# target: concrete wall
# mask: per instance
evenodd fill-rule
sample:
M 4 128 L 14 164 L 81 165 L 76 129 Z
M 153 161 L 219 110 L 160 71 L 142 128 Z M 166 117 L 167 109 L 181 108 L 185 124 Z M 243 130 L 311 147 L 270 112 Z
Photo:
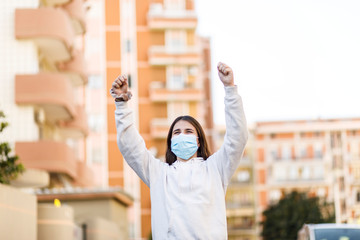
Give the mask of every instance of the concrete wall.
M 17 189 L 4 185 L 0 184 L 0 239 L 9 240 L 37 240 L 37 203 L 36 196 L 24 193 Z

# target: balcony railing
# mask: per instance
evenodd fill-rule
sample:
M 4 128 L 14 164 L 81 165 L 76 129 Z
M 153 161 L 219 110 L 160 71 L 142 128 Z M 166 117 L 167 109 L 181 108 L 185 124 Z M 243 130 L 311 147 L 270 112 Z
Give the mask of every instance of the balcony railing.
M 74 29 L 76 34 L 84 34 L 86 30 L 85 14 L 84 1 L 86 0 L 73 0 L 62 7 L 69 12 Z
M 62 8 L 51 8 L 43 7 L 45 8 L 31 9 L 16 9 L 15 14 L 15 37 L 19 40 L 31 40 L 35 42 L 39 49 L 42 56 L 51 62 L 57 62 L 66 61 L 71 59 L 71 48 L 74 41 L 75 33 L 68 14 Z
M 64 143 L 60 142 L 50 141 L 39 141 L 35 142 L 16 142 L 15 147 L 15 151 L 18 156 L 20 160 L 25 166 L 25 168 L 31 168 L 44 170 L 48 172 L 64 173 L 71 177 L 71 178 L 76 179 L 77 175 L 77 160 L 73 152 L 73 150 Z
M 82 138 L 87 136 L 89 132 L 87 117 L 84 107 L 80 106 L 76 106 L 76 114 L 74 118 L 74 120 L 68 121 L 63 121 L 59 123 L 60 127 L 60 131 L 62 135 L 66 138 Z
M 157 118 L 159 119 L 152 119 L 151 124 L 151 130 L 150 132 L 152 137 L 161 139 L 165 139 L 167 136 L 171 122 L 168 121 L 168 119 L 163 119 Z
M 149 61 L 150 65 L 158 66 L 165 65 L 199 65 L 201 62 L 201 52 L 199 46 L 185 46 L 176 48 L 172 48 L 165 46 L 151 46 L 149 50 Z
M 64 75 L 51 73 L 40 73 L 33 75 L 16 75 L 15 80 L 15 101 L 17 104 L 38 106 L 44 109 L 46 120 L 54 123 L 60 120 L 74 120 L 76 116 L 76 111 L 72 87 L 70 82 Z
M 203 90 L 191 87 L 182 89 L 172 89 L 166 88 L 165 84 L 158 82 L 153 82 L 150 86 L 150 99 L 155 102 L 159 102 L 180 101 L 201 101 L 204 99 L 204 95 Z
M 198 21 L 195 11 L 185 10 L 174 11 L 164 10 L 161 4 L 150 4 L 150 10 L 148 14 L 148 24 L 149 28 L 154 30 L 171 28 L 172 29 L 196 29 Z
M 88 81 L 86 66 L 85 60 L 83 54 L 79 52 L 74 52 L 74 53 L 71 60 L 67 62 L 59 63 L 58 66 L 59 70 L 65 73 L 71 80 L 74 86 L 78 86 L 86 84 Z
M 42 4 L 45 6 L 57 6 L 65 4 L 70 2 L 72 0 L 45 0 L 47 1 L 42 1 Z

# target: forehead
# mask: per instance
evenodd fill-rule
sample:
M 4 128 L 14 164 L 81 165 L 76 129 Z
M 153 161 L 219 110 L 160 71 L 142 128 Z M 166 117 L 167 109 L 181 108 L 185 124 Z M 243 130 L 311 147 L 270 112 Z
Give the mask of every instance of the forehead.
M 173 131 L 177 129 L 182 129 L 180 130 L 187 129 L 194 129 L 192 130 L 196 131 L 195 127 L 190 123 L 189 122 L 184 120 L 181 120 L 177 122 L 174 126 L 174 127 Z

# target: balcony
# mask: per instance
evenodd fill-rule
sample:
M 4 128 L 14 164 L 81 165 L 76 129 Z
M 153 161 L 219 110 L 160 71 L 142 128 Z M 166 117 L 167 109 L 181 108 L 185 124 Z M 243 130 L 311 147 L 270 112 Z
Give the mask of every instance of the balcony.
M 190 46 L 180 47 L 176 49 L 171 49 L 165 46 L 151 46 L 149 50 L 149 64 L 155 66 L 178 65 L 199 65 L 201 62 L 201 52 L 199 46 Z
M 84 0 L 73 0 L 71 1 L 63 6 L 62 6 L 69 14 L 70 15 L 74 30 L 75 29 L 75 34 L 84 34 L 86 31 L 85 15 Z
M 44 170 L 48 172 L 64 173 L 74 179 L 77 175 L 77 161 L 72 149 L 64 143 L 51 141 L 39 141 L 35 142 L 16 142 L 15 147 L 15 151 L 19 158 L 20 162 L 24 164 L 25 168 L 31 168 Z
M 68 121 L 63 121 L 59 122 L 61 135 L 65 137 L 66 138 L 83 138 L 87 136 L 89 132 L 89 131 L 86 112 L 85 113 L 84 107 L 80 106 L 76 106 L 76 114 L 74 120 Z
M 160 82 L 152 82 L 150 86 L 150 99 L 154 102 L 161 102 L 182 101 L 202 101 L 204 98 L 203 90 L 195 88 L 173 89 L 170 89 L 166 88 L 165 84 Z
M 93 186 L 94 184 L 94 174 L 92 169 L 87 166 L 85 162 L 79 161 L 77 163 L 77 175 L 76 184 L 82 186 Z
M 57 8 L 39 8 L 37 9 L 16 9 L 15 14 L 15 37 L 19 40 L 33 40 L 38 47 L 42 56 L 51 62 L 57 62 L 66 61 L 71 59 L 71 47 L 73 43 L 75 34 L 71 21 L 67 13 L 63 9 Z
M 168 119 L 164 119 L 156 118 L 151 120 L 151 128 L 150 133 L 152 137 L 160 139 L 166 139 L 167 137 L 167 136 L 171 122 L 168 121 Z
M 58 69 L 67 75 L 75 87 L 76 86 L 80 86 L 85 84 L 88 82 L 85 59 L 84 58 L 83 54 L 79 52 L 75 52 L 73 55 L 71 60 L 67 62 L 61 63 L 58 64 Z
M 72 0 L 45 0 L 47 1 L 42 1 L 42 5 L 43 4 L 46 6 L 57 6 L 65 4 L 71 1 Z
M 148 19 L 148 25 L 151 30 L 155 30 L 174 29 L 196 29 L 198 21 L 195 11 L 183 10 L 179 11 L 175 11 L 164 10 L 161 4 L 150 4 L 150 10 L 147 17 Z
M 40 73 L 35 75 L 16 75 L 15 80 L 15 103 L 23 105 L 34 105 L 40 107 L 44 110 L 47 121 L 55 123 L 60 120 L 73 120 L 76 115 L 76 111 L 73 96 L 72 86 L 66 76 L 60 74 L 46 73 Z

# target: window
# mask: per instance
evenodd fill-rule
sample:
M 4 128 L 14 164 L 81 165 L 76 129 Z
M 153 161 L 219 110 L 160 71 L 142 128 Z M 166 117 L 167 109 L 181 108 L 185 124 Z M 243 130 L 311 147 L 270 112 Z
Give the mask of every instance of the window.
M 273 175 L 277 182 L 278 181 L 285 181 L 287 177 L 287 171 L 284 167 L 280 166 L 274 166 L 274 168 Z
M 89 114 L 88 117 L 88 124 L 90 129 L 95 132 L 102 132 L 104 129 L 105 123 L 105 119 L 103 115 L 101 114 Z
M 311 178 L 316 179 L 323 179 L 324 175 L 324 167 L 321 165 L 313 167 L 313 177 Z
M 279 158 L 279 156 L 278 151 L 276 146 L 272 146 L 274 147 L 271 147 L 270 154 L 272 159 L 274 160 L 278 160 Z
M 301 145 L 299 149 L 299 158 L 306 158 L 307 156 L 307 149 L 306 145 Z
M 281 197 L 281 193 L 280 190 L 271 190 L 269 194 L 270 201 L 271 203 L 275 203 L 278 202 Z
M 236 176 L 237 181 L 240 182 L 249 182 L 250 180 L 250 175 L 249 171 L 245 170 L 242 170 L 238 172 Z
M 353 176 L 355 180 L 359 180 L 360 178 L 360 167 L 353 167 L 352 172 L 353 172 Z
M 182 67 L 178 67 L 174 66 L 173 67 L 169 67 L 167 70 L 167 77 L 168 81 L 167 82 L 167 88 L 172 89 L 182 89 L 185 87 L 186 71 L 187 70 Z
M 360 203 L 360 191 L 358 190 L 356 195 L 356 199 L 357 203 Z
M 354 142 L 354 141 L 350 143 L 350 152 L 353 158 L 356 158 L 360 156 L 360 151 L 359 147 L 360 143 L 358 142 Z
M 92 89 L 98 89 L 102 88 L 103 84 L 102 77 L 99 75 L 89 75 L 88 79 L 88 83 L 87 86 Z
M 322 148 L 322 144 L 320 143 L 316 143 L 314 146 L 314 158 L 322 158 L 323 156 Z
M 287 160 L 291 159 L 291 146 L 289 145 L 285 145 L 283 146 L 282 147 L 282 159 Z
M 298 178 L 298 174 L 299 174 L 297 166 L 292 166 L 290 167 L 289 176 L 289 180 L 296 180 Z
M 187 44 L 187 40 L 186 31 L 180 30 L 170 30 L 165 32 L 165 43 L 167 51 L 174 52 L 184 52 L 185 48 Z
M 302 179 L 306 180 L 310 179 L 310 167 L 308 166 L 304 166 L 302 169 Z
M 165 5 L 165 9 L 168 11 L 172 11 L 174 12 L 178 11 L 182 11 L 185 10 L 185 0 L 166 0 L 164 1 Z

